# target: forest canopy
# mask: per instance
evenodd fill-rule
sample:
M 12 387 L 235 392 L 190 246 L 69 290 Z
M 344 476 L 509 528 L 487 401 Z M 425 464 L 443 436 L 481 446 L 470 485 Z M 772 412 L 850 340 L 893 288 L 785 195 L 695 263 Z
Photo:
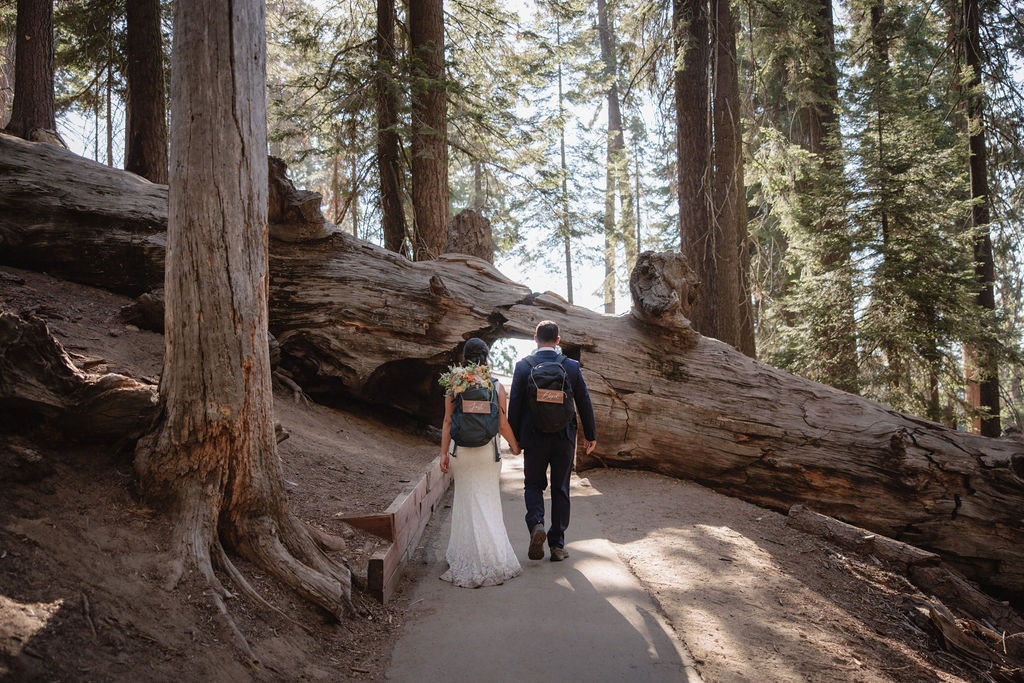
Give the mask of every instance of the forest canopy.
M 310 2 L 287 0 L 266 6 L 268 153 L 286 160 L 294 184 L 322 194 L 324 214 L 346 232 L 417 258 L 443 250 L 443 243 L 417 246 L 417 193 L 448 198 L 441 224 L 468 208 L 489 219 L 500 269 L 608 314 L 622 311 L 630 272 L 640 251 L 678 249 L 688 255 L 701 280 L 694 327 L 781 368 L 940 422 L 968 428 L 1001 416 L 1001 426 L 1021 425 L 1024 408 L 1022 348 L 1022 139 L 1024 22 L 1015 4 L 988 0 L 928 3 L 917 0 L 679 2 L 571 1 L 506 3 L 493 0 L 423 3 L 443 10 L 443 41 L 431 40 L 423 17 L 411 17 L 403 3 L 361 0 Z M 125 4 L 114 0 L 54 3 L 53 85 L 57 132 L 76 152 L 115 166 L 128 165 L 131 43 Z M 8 125 L 14 113 L 16 2 L 0 4 L 0 123 Z M 414 171 L 423 150 L 441 141 L 443 168 L 426 184 Z M 163 70 L 170 69 L 171 7 L 165 2 L 159 30 Z M 430 71 L 434 52 L 444 59 L 440 74 Z

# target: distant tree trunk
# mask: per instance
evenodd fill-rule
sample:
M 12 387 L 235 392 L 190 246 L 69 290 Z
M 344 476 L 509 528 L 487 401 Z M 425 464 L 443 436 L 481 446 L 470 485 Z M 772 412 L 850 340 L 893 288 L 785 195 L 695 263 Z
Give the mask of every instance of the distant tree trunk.
M 0 44 L 4 44 L 3 50 L 0 54 L 0 128 L 5 128 L 10 118 L 10 113 L 14 88 L 14 72 L 16 40 L 13 30 L 0 30 Z
M 980 44 L 980 10 L 977 0 L 962 0 L 962 9 L 960 33 L 963 37 L 963 47 L 967 65 L 971 71 L 970 80 L 965 84 L 967 92 L 966 101 L 969 134 L 971 198 L 975 200 L 972 210 L 972 222 L 975 229 L 974 251 L 975 273 L 978 289 L 975 300 L 977 306 L 988 311 L 995 310 L 994 288 L 995 272 L 990 231 L 990 200 L 987 176 L 987 151 L 983 118 L 985 106 L 981 71 L 983 57 Z M 966 399 L 972 407 L 986 410 L 986 416 L 972 421 L 972 429 L 986 436 L 999 436 L 1001 432 L 998 366 L 996 353 L 991 342 L 983 346 L 963 344 Z
M 444 29 L 442 0 L 417 0 L 409 5 L 409 22 L 412 58 L 412 196 L 414 215 L 414 237 L 413 254 L 415 260 L 430 260 L 442 253 L 446 242 L 446 230 L 448 222 L 448 176 L 447 171 L 446 94 L 444 67 Z
M 330 205 L 331 219 L 336 225 L 341 223 L 341 219 L 340 215 L 341 209 L 340 196 L 341 192 L 340 181 L 340 154 L 333 154 L 331 160 L 331 201 Z
M 567 184 L 568 172 L 566 156 L 564 94 L 563 87 L 563 70 L 561 58 L 561 44 L 560 21 L 556 14 L 556 46 L 559 55 L 558 68 L 558 91 L 560 147 L 561 191 L 561 230 L 564 249 L 567 301 L 573 305 L 573 287 L 571 249 L 571 235 L 568 190 Z
M 359 158 L 357 142 L 358 144 L 357 122 L 354 114 L 350 120 L 349 133 L 350 163 L 350 171 L 351 175 L 350 179 L 349 202 L 352 213 L 352 233 L 354 237 L 359 237 L 359 181 L 358 164 Z
M 172 113 L 165 291 L 165 364 L 160 387 L 160 417 L 154 431 L 138 444 L 135 464 L 145 491 L 154 500 L 166 502 L 177 514 L 174 579 L 193 571 L 213 588 L 209 593 L 223 614 L 226 592 L 211 569 L 214 561 L 229 575 L 237 575 L 222 546 L 234 548 L 312 601 L 341 616 L 350 598 L 349 570 L 329 560 L 317 542 L 326 542 L 289 513 L 276 457 L 267 327 L 268 301 L 267 221 L 268 189 L 266 142 L 264 7 L 262 2 L 232 4 L 209 0 L 177 2 L 172 74 Z
M 694 329 L 707 336 L 717 337 L 715 297 L 711 294 L 716 287 L 709 206 L 710 148 L 708 69 L 709 65 L 708 0 L 673 0 L 673 32 L 677 69 L 674 73 L 674 96 L 676 112 L 676 136 L 677 194 L 679 215 L 680 249 L 685 256 L 699 283 L 691 315 Z
M 397 92 L 393 74 L 396 61 L 395 36 L 395 9 L 394 0 L 377 0 L 377 36 L 376 43 L 377 65 L 377 159 L 380 188 L 384 248 L 399 253 L 405 253 L 405 241 L 406 225 L 401 196 L 401 169 L 399 163 L 399 143 L 397 109 Z
M 634 155 L 635 172 L 634 176 L 635 186 L 634 205 L 635 211 L 636 249 L 638 253 L 643 251 L 642 232 L 641 201 L 641 179 L 639 146 L 634 136 L 634 143 L 633 147 Z
M 125 169 L 158 183 L 167 184 L 168 178 L 167 133 L 160 1 L 156 0 L 127 0 L 126 9 L 127 37 L 127 88 Z
M 633 194 L 628 175 L 629 167 L 624 140 L 624 130 L 618 86 L 617 54 L 614 16 L 605 0 L 597 0 L 598 20 L 598 30 L 605 76 L 609 83 L 606 93 L 608 116 L 607 162 L 609 183 L 606 192 L 606 230 L 610 228 L 612 236 L 612 244 L 621 243 L 624 248 L 627 270 L 631 271 L 635 264 L 637 254 L 633 221 Z M 614 202 L 616 192 L 620 202 L 619 220 L 615 219 L 614 205 L 609 208 L 609 201 Z
M 744 345 L 741 336 L 741 301 L 745 294 L 742 289 L 739 247 L 743 240 L 738 231 L 742 220 L 745 229 L 745 199 L 742 172 L 741 137 L 737 69 L 735 58 L 735 34 L 728 0 L 713 0 L 713 42 L 714 64 L 712 76 L 713 141 L 713 198 L 712 237 L 714 259 L 713 268 L 717 271 L 715 288 L 711 293 L 717 301 L 717 330 L 719 339 L 741 350 Z
M 38 129 L 55 130 L 53 39 L 53 0 L 17 0 L 14 92 L 11 117 L 5 132 L 22 138 L 31 139 L 32 131 Z
M 112 108 L 113 73 L 114 50 L 113 41 L 113 18 L 108 19 L 107 34 L 107 55 L 106 74 L 105 93 L 106 115 L 106 135 L 107 163 L 108 167 L 114 167 L 113 154 L 113 131 Z
M 606 155 L 606 172 L 605 203 L 603 219 L 604 235 L 604 277 L 603 284 L 604 314 L 615 314 L 615 305 L 616 275 L 615 270 L 616 257 L 615 204 L 613 160 L 611 147 L 609 143 Z

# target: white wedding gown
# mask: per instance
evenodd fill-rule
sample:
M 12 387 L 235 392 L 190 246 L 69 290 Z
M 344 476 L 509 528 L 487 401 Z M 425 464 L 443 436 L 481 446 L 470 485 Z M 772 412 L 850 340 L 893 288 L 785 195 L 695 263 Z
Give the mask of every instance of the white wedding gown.
M 455 486 L 452 510 L 450 538 L 446 553 L 449 569 L 440 578 L 461 587 L 473 587 L 500 585 L 505 581 L 520 574 L 522 570 L 507 535 L 502 512 L 499 483 L 501 462 L 495 460 L 494 445 L 490 444 L 478 448 L 458 447 L 455 456 L 449 460 Z

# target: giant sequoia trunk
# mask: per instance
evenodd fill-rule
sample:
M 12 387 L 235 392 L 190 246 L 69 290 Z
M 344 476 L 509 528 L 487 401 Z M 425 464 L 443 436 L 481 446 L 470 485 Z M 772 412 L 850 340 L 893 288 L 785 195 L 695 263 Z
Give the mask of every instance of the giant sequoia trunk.
M 394 77 L 394 70 L 397 59 L 395 44 L 395 11 L 394 0 L 377 0 L 377 29 L 376 44 L 377 66 L 376 82 L 377 94 L 377 160 L 380 183 L 381 219 L 385 247 L 394 252 L 404 253 L 405 233 L 405 219 L 401 201 L 401 169 L 399 163 L 399 143 L 397 105 L 397 84 Z
M 177 517 L 175 579 L 194 568 L 214 589 L 214 601 L 226 615 L 222 599 L 227 596 L 213 570 L 213 562 L 246 587 L 222 549 L 223 544 L 238 551 L 317 604 L 340 616 L 349 601 L 350 577 L 347 569 L 330 561 L 310 531 L 288 511 L 278 465 L 272 411 L 271 369 L 267 334 L 267 160 L 266 156 L 264 4 L 224 5 L 213 0 L 177 3 L 172 75 L 172 105 L 176 120 L 172 128 L 165 287 L 165 362 L 160 388 L 161 411 L 154 431 L 138 443 L 135 466 L 147 495 L 171 503 Z
M 53 0 L 17 0 L 15 71 L 14 92 L 11 118 L 6 127 L 7 132 L 28 139 L 38 139 L 36 131 L 54 131 L 55 125 L 53 41 Z
M 417 261 L 434 258 L 444 251 L 448 221 L 447 126 L 447 106 L 444 70 L 444 28 L 442 0 L 421 0 L 409 4 L 409 25 L 412 55 L 412 77 L 411 94 L 412 116 L 412 196 L 414 215 L 413 255 Z
M 159 0 L 127 0 L 126 7 L 127 41 L 127 81 L 125 169 L 157 183 L 166 183 L 168 177 L 167 132 L 165 105 L 161 13 Z
M 537 295 L 505 278 L 489 264 L 466 256 L 419 263 L 337 232 L 326 239 L 304 244 L 271 244 L 270 327 L 282 346 L 282 363 L 310 393 L 326 398 L 344 394 L 439 422 L 441 404 L 436 379 L 468 336 L 530 338 L 539 319 L 558 320 L 567 354 L 580 359 L 597 412 L 599 446 L 593 457 L 579 456 L 579 467 L 608 466 L 642 468 L 697 481 L 725 493 L 785 512 L 796 503 L 936 552 L 976 580 L 1024 600 L 1024 532 L 1018 512 L 1024 505 L 1024 443 L 969 434 L 896 412 L 876 403 L 760 364 L 725 344 L 696 334 L 682 315 L 695 295 L 692 275 L 679 254 L 643 254 L 633 275 L 634 310 L 628 316 L 608 317 L 570 305 L 555 295 Z M 146 280 L 145 273 L 162 272 L 162 252 L 154 228 L 163 220 L 159 185 L 123 183 L 129 176 L 56 149 L 0 135 L 0 261 L 38 269 L 56 244 L 82 242 L 88 245 L 75 264 L 59 258 L 47 264 L 49 273 L 93 284 L 109 282 L 112 274 L 101 254 L 128 255 L 143 289 L 162 285 L 162 277 Z M 94 239 L 100 223 L 107 225 L 105 240 Z M 77 176 L 90 181 L 75 186 L 64 179 Z

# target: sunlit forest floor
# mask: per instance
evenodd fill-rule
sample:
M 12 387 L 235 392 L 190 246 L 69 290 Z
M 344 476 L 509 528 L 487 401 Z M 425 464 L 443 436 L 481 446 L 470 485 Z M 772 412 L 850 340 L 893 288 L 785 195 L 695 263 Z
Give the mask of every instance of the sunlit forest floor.
M 129 450 L 78 447 L 28 431 L 0 447 L 0 678 L 7 680 L 337 680 L 341 678 L 383 679 L 392 645 L 406 617 L 407 585 L 387 607 L 356 591 L 360 613 L 341 622 L 307 604 L 244 561 L 238 563 L 258 591 L 288 617 L 239 596 L 227 603 L 232 617 L 261 662 L 254 666 L 241 656 L 202 585 L 186 582 L 171 592 L 164 588 L 169 530 L 167 519 L 145 506 L 135 488 Z M 707 681 L 772 680 L 932 681 L 988 680 L 982 671 L 942 650 L 935 636 L 913 623 L 912 586 L 868 558 L 852 556 L 784 525 L 784 516 L 712 492 L 693 484 L 646 473 L 593 470 L 581 473 L 581 495 L 594 495 L 607 536 L 656 600 Z M 351 407 L 336 409 L 298 400 L 287 390 L 276 392 L 275 415 L 290 435 L 278 448 L 291 506 L 305 521 L 346 538 L 345 558 L 358 576 L 377 543 L 338 520 L 339 515 L 381 511 L 435 457 L 437 446 L 427 430 Z M 161 370 L 162 336 L 124 324 L 118 313 L 129 299 L 9 267 L 0 271 L 0 309 L 41 316 L 79 364 L 154 380 Z M 482 629 L 493 615 L 481 614 Z

